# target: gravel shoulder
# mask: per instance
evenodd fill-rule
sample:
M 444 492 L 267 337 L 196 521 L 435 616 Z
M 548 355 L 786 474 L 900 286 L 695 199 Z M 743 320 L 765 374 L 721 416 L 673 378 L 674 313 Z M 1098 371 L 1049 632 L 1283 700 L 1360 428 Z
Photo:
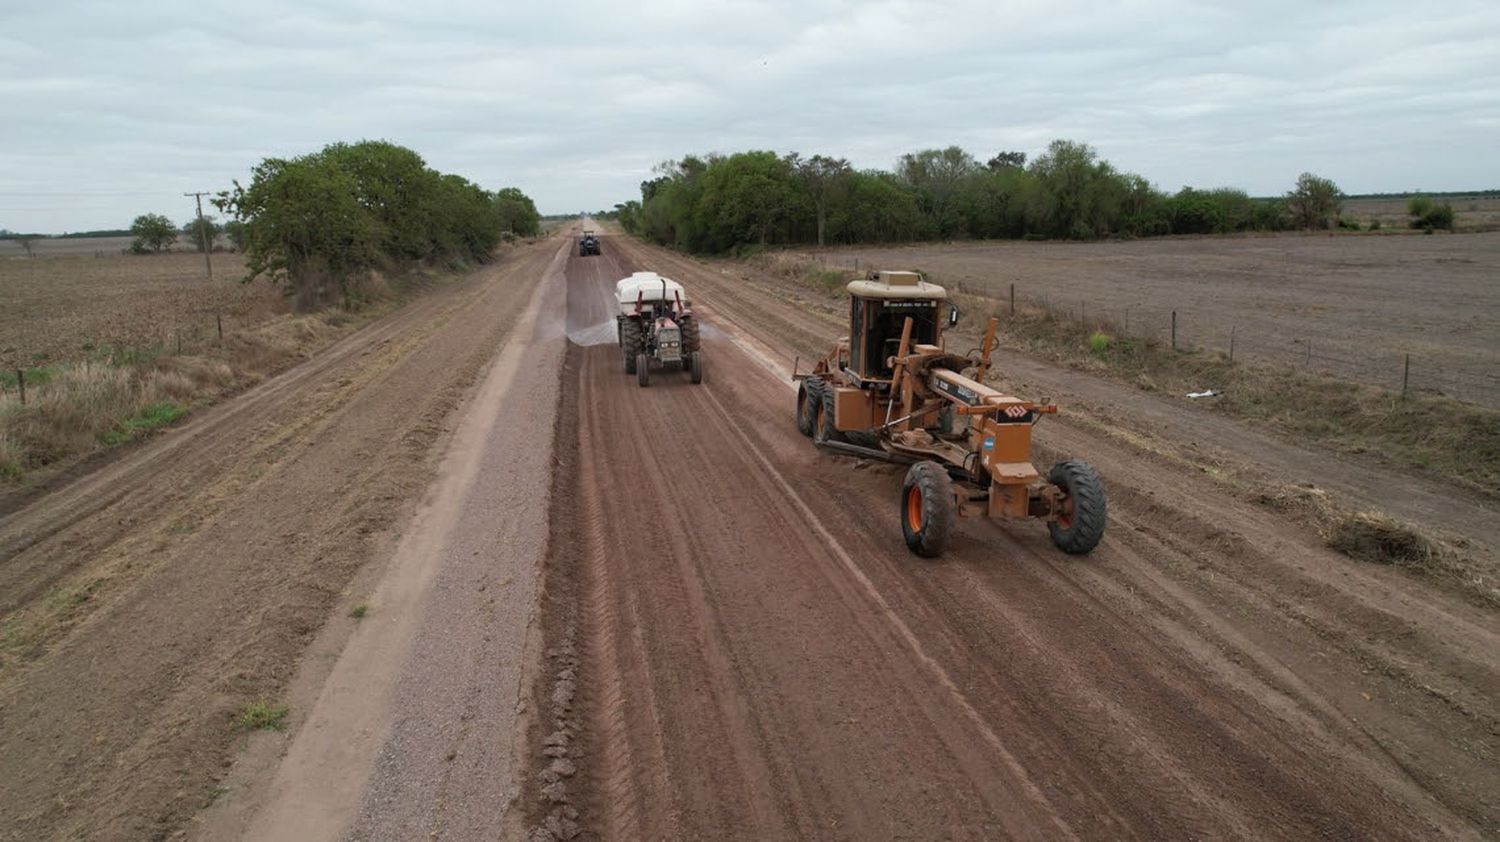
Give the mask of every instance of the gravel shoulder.
M 0 521 L 0 593 L 15 594 L 19 582 L 33 595 L 24 603 L 3 605 L 7 617 L 51 607 L 52 593 L 87 595 L 65 605 L 62 633 L 0 680 L 0 838 L 140 839 L 172 835 L 209 803 L 235 795 L 223 784 L 238 755 L 276 733 L 246 734 L 237 719 L 253 700 L 283 701 L 307 654 L 334 655 L 358 628 L 349 610 L 370 598 L 375 576 L 397 552 L 401 533 L 439 473 L 451 429 L 519 318 L 560 244 L 554 240 L 512 251 L 503 260 L 433 291 L 282 375 L 210 410 Z M 297 703 L 286 721 L 293 735 L 304 725 L 310 708 Z M 33 588 L 39 570 L 51 580 L 50 590 Z

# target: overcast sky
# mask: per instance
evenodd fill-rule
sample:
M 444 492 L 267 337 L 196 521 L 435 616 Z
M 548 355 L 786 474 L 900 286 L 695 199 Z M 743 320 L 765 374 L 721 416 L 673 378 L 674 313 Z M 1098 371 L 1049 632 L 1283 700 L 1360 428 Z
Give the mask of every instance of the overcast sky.
M 550 213 L 603 208 L 633 197 L 655 163 L 687 153 L 762 148 L 844 156 L 860 167 L 888 167 L 906 150 L 958 143 L 982 159 L 1009 148 L 1035 155 L 1053 137 L 1086 141 L 1120 168 L 1141 173 L 1160 188 L 1231 185 L 1262 195 L 1284 192 L 1303 169 L 1332 178 L 1347 192 L 1497 188 L 1500 179 L 1500 0 L 1417 2 L 915 2 L 524 2 L 89 2 L 0 0 L 0 227 L 48 232 L 124 226 L 139 212 L 161 212 L 180 222 L 192 213 L 183 191 L 223 189 L 263 157 L 303 154 L 334 140 L 386 139 L 411 147 L 436 168 L 464 175 L 491 189 L 519 185 Z

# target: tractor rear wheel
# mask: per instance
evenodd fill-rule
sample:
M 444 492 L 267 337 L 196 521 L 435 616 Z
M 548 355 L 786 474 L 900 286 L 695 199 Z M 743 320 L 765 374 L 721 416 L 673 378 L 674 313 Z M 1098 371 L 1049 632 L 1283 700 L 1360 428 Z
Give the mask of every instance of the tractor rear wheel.
M 836 426 L 836 390 L 828 384 L 820 384 L 816 409 L 816 418 L 814 428 L 814 440 L 818 442 L 841 442 L 846 440 L 845 435 Z
M 945 550 L 950 529 L 956 517 L 956 500 L 951 479 L 946 469 L 934 461 L 924 460 L 911 465 L 902 486 L 901 513 L 904 538 L 909 549 L 921 557 L 937 557 Z
M 642 336 L 642 328 L 640 323 L 634 319 L 623 319 L 620 329 L 621 345 L 624 361 L 625 373 L 630 374 L 637 374 L 637 357 L 641 354 Z
M 690 316 L 682 319 L 680 323 L 682 347 L 685 352 L 696 352 L 700 350 L 701 344 L 701 338 L 699 326 L 696 318 Z
M 649 368 L 649 358 L 645 353 L 637 354 L 635 366 L 639 387 L 647 387 L 650 381 Z
M 1069 554 L 1081 555 L 1090 552 L 1102 539 L 1106 522 L 1106 500 L 1103 486 L 1098 474 L 1088 463 L 1080 460 L 1068 460 L 1055 464 L 1048 475 L 1048 482 L 1060 487 L 1064 493 L 1063 510 L 1056 520 L 1048 522 L 1049 531 L 1056 546 Z
M 703 364 L 701 352 L 694 350 L 689 353 L 688 358 L 688 364 L 691 384 L 701 384 L 703 380 Z
M 818 423 L 818 409 L 821 404 L 821 395 L 822 381 L 814 378 L 808 378 L 801 381 L 797 396 L 796 415 L 797 427 L 804 436 L 813 437 Z

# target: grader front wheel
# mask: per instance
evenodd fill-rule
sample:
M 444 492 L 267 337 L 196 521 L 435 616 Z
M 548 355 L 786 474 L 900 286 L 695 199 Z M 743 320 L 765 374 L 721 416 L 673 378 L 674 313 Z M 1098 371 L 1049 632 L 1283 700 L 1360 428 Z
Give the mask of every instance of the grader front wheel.
M 1079 460 L 1067 460 L 1056 464 L 1049 473 L 1047 481 L 1057 486 L 1064 492 L 1063 510 L 1055 520 L 1047 523 L 1054 544 L 1066 553 L 1080 555 L 1089 553 L 1102 539 L 1107 518 L 1105 493 L 1099 476 L 1089 463 Z
M 919 461 L 909 469 L 902 487 L 901 512 L 903 532 L 907 546 L 915 554 L 925 557 L 939 557 L 945 548 L 952 524 L 956 517 L 956 503 L 951 479 L 946 469 L 934 461 Z
M 796 412 L 796 421 L 799 431 L 805 436 L 810 438 L 814 436 L 818 418 L 818 408 L 821 404 L 821 397 L 820 393 L 821 381 L 814 379 L 806 379 L 801 382 L 798 390 Z

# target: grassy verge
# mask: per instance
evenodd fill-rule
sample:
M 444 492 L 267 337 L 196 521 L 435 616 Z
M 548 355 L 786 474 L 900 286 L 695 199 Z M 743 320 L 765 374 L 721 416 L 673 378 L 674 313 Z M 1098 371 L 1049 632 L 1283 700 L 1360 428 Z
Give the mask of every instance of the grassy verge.
M 1033 307 L 1021 308 L 1012 316 L 997 301 L 960 295 L 961 302 L 981 312 L 1000 316 L 1005 345 L 1044 358 L 1128 382 L 1145 390 L 1176 396 L 1210 388 L 1220 392 L 1208 408 L 1350 452 L 1373 452 L 1396 464 L 1430 471 L 1487 496 L 1500 498 L 1500 412 L 1438 396 L 1413 394 L 1404 399 L 1390 390 L 1281 366 L 1231 361 L 1220 352 L 1182 352 L 1152 341 L 1119 338 L 1112 325 L 1095 321 L 1087 323 Z
M 19 483 L 32 473 L 62 464 L 102 447 L 118 445 L 168 425 L 194 408 L 251 385 L 290 365 L 383 309 L 377 306 L 354 317 L 341 311 L 279 317 L 256 327 L 174 352 L 164 348 L 105 349 L 88 360 L 26 371 L 26 403 L 21 402 L 14 371 L 0 381 L 0 483 Z

